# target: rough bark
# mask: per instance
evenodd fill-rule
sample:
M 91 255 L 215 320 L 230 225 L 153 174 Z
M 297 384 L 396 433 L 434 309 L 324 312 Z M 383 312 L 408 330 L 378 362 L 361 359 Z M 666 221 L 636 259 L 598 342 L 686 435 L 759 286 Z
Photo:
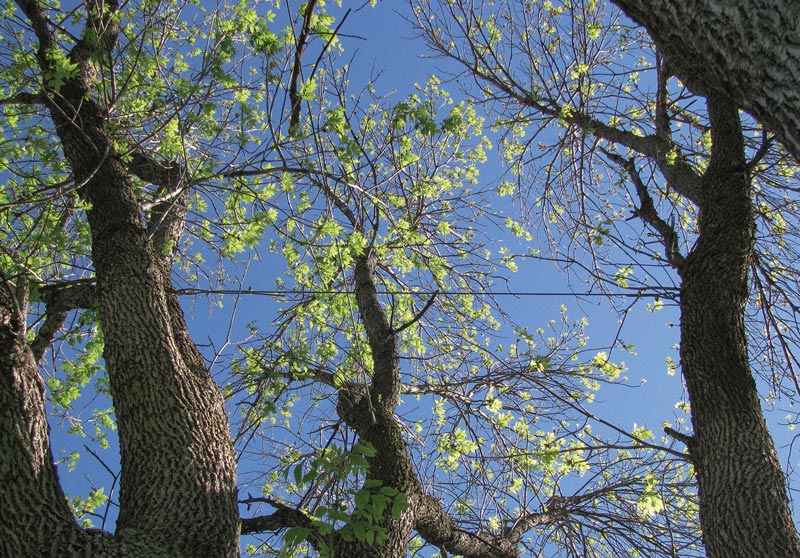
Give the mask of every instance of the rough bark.
M 47 105 L 81 197 L 91 204 L 88 212 L 100 318 L 105 340 L 104 354 L 119 431 L 121 462 L 120 508 L 115 537 L 86 533 L 76 527 L 53 480 L 47 480 L 39 497 L 41 509 L 51 507 L 51 512 L 32 515 L 27 535 L 41 547 L 49 541 L 70 540 L 71 547 L 54 547 L 34 555 L 19 551 L 7 555 L 68 556 L 72 554 L 111 556 L 137 548 L 136 555 L 238 557 L 239 520 L 236 499 L 235 459 L 222 398 L 189 335 L 172 287 L 164 255 L 153 245 L 160 226 L 150 232 L 141 217 L 141 209 L 130 173 L 113 151 L 113 140 L 105 130 L 104 111 L 91 99 L 97 52 L 111 48 L 116 38 L 116 2 L 94 7 L 101 16 L 88 18 L 92 40 L 80 40 L 68 55 L 80 68 L 78 75 L 64 83 L 58 91 L 47 90 Z M 29 440 L 16 442 L 36 449 L 20 453 L 32 475 L 47 469 L 45 429 L 41 381 L 30 376 L 37 370 L 30 355 L 19 347 L 6 359 L 19 378 L 3 388 L 10 401 L 26 411 L 14 417 L 23 429 L 39 432 Z M 36 34 L 38 62 L 45 76 L 53 70 L 47 51 L 55 46 L 43 8 L 34 0 L 17 1 Z M 93 541 L 103 539 L 102 549 Z
M 70 557 L 75 556 L 110 557 L 136 556 L 167 558 L 168 554 L 148 540 L 121 540 L 101 531 L 81 529 L 76 523 L 62 491 L 50 449 L 49 431 L 45 411 L 45 387 L 37 366 L 36 346 L 65 318 L 64 309 L 71 304 L 84 302 L 83 297 L 68 301 L 56 296 L 50 306 L 46 320 L 51 326 L 40 328 L 36 339 L 29 345 L 26 340 L 27 285 L 24 278 L 4 279 L 0 291 L 0 418 L 0 506 L 0 556 Z
M 372 353 L 372 377 L 369 385 L 355 384 L 340 389 L 337 411 L 341 419 L 358 433 L 359 437 L 373 445 L 377 453 L 369 461 L 368 479 L 376 480 L 405 494 L 409 505 L 398 519 L 388 512 L 380 524 L 386 529 L 388 540 L 381 544 L 369 545 L 360 541 L 346 541 L 339 537 L 332 544 L 335 557 L 346 558 L 355 556 L 366 558 L 402 558 L 406 556 L 411 533 L 415 530 L 429 543 L 451 553 L 471 558 L 515 558 L 519 552 L 519 537 L 508 536 L 503 538 L 466 532 L 444 511 L 437 499 L 425 494 L 409 456 L 401 425 L 394 416 L 401 388 L 397 335 L 380 304 L 375 283 L 376 257 L 372 252 L 356 259 L 354 277 L 357 304 Z
M 396 337 L 379 302 L 374 280 L 376 257 L 370 253 L 357 259 L 354 273 L 357 304 L 362 322 L 365 328 L 372 353 L 373 368 L 370 389 L 355 389 L 342 391 L 337 408 L 342 419 L 359 434 L 361 439 L 369 442 L 375 447 L 376 455 L 370 459 L 368 478 L 377 480 L 406 494 L 411 504 L 422 491 L 407 453 L 402 431 L 393 413 L 398 401 L 400 384 L 399 357 Z M 410 505 L 400 518 L 394 518 L 388 513 L 382 524 L 386 529 L 388 540 L 381 545 L 367 545 L 358 541 L 352 542 L 340 541 L 336 549 L 336 555 L 341 557 L 358 556 L 381 558 L 401 558 L 405 556 L 414 521 L 414 507 Z
M 742 0 L 735 2 L 724 0 L 612 0 L 629 16 L 647 29 L 670 65 L 671 70 L 694 92 L 706 96 L 713 94 L 728 99 L 754 116 L 781 141 L 794 156 L 800 160 L 800 3 L 796 0 Z
M 696 245 L 679 268 L 682 279 L 681 296 L 681 364 L 690 397 L 694 435 L 689 447 L 694 459 L 699 487 L 700 515 L 708 557 L 729 558 L 759 556 L 794 558 L 800 557 L 800 541 L 789 510 L 785 482 L 777 455 L 763 416 L 755 383 L 750 368 L 744 319 L 744 308 L 748 296 L 747 277 L 753 254 L 755 227 L 742 134 L 737 108 L 731 101 L 712 95 L 708 101 L 713 147 L 709 166 L 703 176 L 699 205 L 699 235 Z
M 118 422 L 122 463 L 118 533 L 139 533 L 164 541 L 165 547 L 176 555 L 236 556 L 238 535 L 234 459 L 222 397 L 189 339 L 178 305 L 171 300 L 169 278 L 155 253 L 133 197 L 133 187 L 120 166 L 112 160 L 102 164 L 86 187 L 87 198 L 93 205 L 88 215 L 92 233 L 92 254 L 98 282 L 101 320 L 105 338 L 105 358 Z M 80 161 L 74 161 L 73 168 L 80 167 Z
M 30 534 L 42 531 L 42 521 L 54 526 L 53 532 L 72 536 L 78 530 L 60 487 L 51 455 L 45 411 L 45 387 L 32 352 L 25 341 L 26 331 L 25 325 L 27 303 L 23 279 L 18 279 L 17 284 L 7 281 L 0 287 L 0 410 L 2 414 L 2 429 L 0 435 L 0 484 L 0 556 L 26 556 L 49 555 L 45 548 L 45 541 Z

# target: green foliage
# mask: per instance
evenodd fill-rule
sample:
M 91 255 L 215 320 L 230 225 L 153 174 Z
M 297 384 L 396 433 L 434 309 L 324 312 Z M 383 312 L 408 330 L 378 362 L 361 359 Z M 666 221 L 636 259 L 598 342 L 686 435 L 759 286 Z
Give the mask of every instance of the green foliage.
M 100 488 L 92 489 L 85 498 L 78 496 L 72 498 L 68 501 L 75 516 L 80 522 L 83 528 L 93 528 L 93 522 L 90 516 L 94 515 L 95 510 L 107 503 L 108 497 L 104 492 L 104 488 Z
M 61 364 L 61 369 L 65 374 L 63 379 L 53 376 L 48 379 L 48 386 L 50 390 L 53 404 L 64 409 L 70 409 L 72 404 L 81 394 L 84 387 L 97 376 L 104 373 L 104 366 L 101 360 L 104 344 L 103 336 L 96 318 L 84 316 L 83 320 L 90 323 L 94 322 L 90 330 L 77 329 L 67 335 L 67 342 L 70 347 L 79 350 L 74 360 L 64 360 Z
M 487 132 L 481 105 L 449 92 L 435 75 L 399 100 L 377 94 L 378 83 L 368 82 L 357 96 L 348 65 L 335 57 L 345 47 L 335 31 L 338 11 L 319 2 L 309 21 L 310 37 L 301 72 L 299 126 L 289 134 L 286 106 L 299 26 L 308 4 L 299 6 L 290 25 L 280 14 L 297 7 L 268 2 L 219 3 L 147 0 L 126 5 L 113 65 L 98 56 L 91 98 L 105 113 L 117 160 L 130 165 L 141 151 L 168 169 L 181 168 L 180 186 L 150 183 L 132 171 L 143 220 L 151 219 L 160 203 L 186 204 L 186 234 L 169 240 L 161 255 L 176 254 L 175 285 L 228 288 L 239 295 L 224 344 L 203 347 L 229 401 L 244 485 L 304 512 L 313 526 L 289 528 L 271 551 L 249 544 L 246 552 L 298 557 L 312 552 L 309 541 L 332 535 L 372 545 L 387 540 L 386 520 L 402 518 L 409 503 L 405 493 L 370 476 L 377 448 L 354 437 L 338 418 L 335 403 L 343 389 L 369 389 L 374 365 L 354 293 L 355 262 L 368 255 L 377 261 L 374 281 L 382 311 L 399 340 L 402 392 L 397 420 L 405 420 L 408 451 L 449 513 L 485 532 L 500 533 L 511 519 L 573 489 L 576 507 L 592 532 L 601 531 L 602 517 L 644 517 L 658 525 L 660 514 L 697 516 L 683 468 L 657 449 L 629 445 L 631 437 L 656 445 L 652 431 L 637 426 L 625 437 L 592 430 L 590 406 L 601 386 L 624 381 L 625 365 L 607 351 L 587 350 L 586 319 L 569 320 L 565 307 L 550 323 L 513 325 L 504 305 L 487 293 L 510 278 L 535 230 L 524 217 L 508 213 L 508 200 L 523 193 L 524 168 L 518 167 L 499 184 L 482 175 L 496 136 L 509 162 L 526 153 L 536 119 L 522 112 L 501 115 Z M 36 282 L 49 283 L 92 277 L 91 242 L 85 211 L 44 108 L 9 102 L 3 104 L 3 140 L 0 144 L 0 224 L 3 228 L 0 268 L 7 276 L 35 276 Z M 87 311 L 57 339 L 57 365 L 47 382 L 50 404 L 72 424 L 73 433 L 105 447 L 115 423 L 102 361 L 103 336 L 94 311 Z M 558 147 L 547 154 L 557 163 L 564 154 L 576 114 L 608 92 L 597 77 L 596 61 L 612 36 L 595 3 L 578 23 L 587 51 L 564 59 L 564 21 L 574 10 L 565 3 L 545 2 L 521 46 L 537 33 L 560 68 L 549 86 L 567 84 L 548 117 L 561 126 Z M 31 51 L 18 45 L 34 44 L 30 30 L 17 30 L 10 17 L 2 26 L 0 97 L 11 96 L 41 82 L 58 91 L 79 71 L 67 55 L 77 39 L 63 30 L 49 58 L 53 70 L 41 77 Z M 616 225 L 631 207 L 612 208 L 626 193 L 616 184 L 608 200 L 562 242 L 587 241 L 602 251 L 615 245 Z M 581 200 L 565 188 L 575 175 L 548 167 L 552 189 L 532 203 L 554 225 L 562 225 Z M 522 36 L 511 34 L 503 13 L 479 15 L 485 55 Z M 578 524 L 559 521 L 532 531 L 531 537 L 569 549 L 568 531 Z M 83 522 L 108 500 L 102 487 L 71 499 L 70 505 Z M 600 265 L 619 288 L 629 288 L 640 275 L 635 265 L 611 260 Z M 88 18 L 82 7 L 67 13 L 51 2 L 48 13 L 67 28 L 80 28 Z M 761 211 L 776 235 L 790 235 L 791 226 L 768 204 Z M 272 291 L 277 309 L 253 310 L 256 292 Z M 620 122 L 643 129 L 646 109 L 619 114 Z M 680 224 L 691 231 L 695 218 L 691 203 L 680 207 Z M 609 555 L 620 555 L 621 545 L 598 539 L 596 546 Z M 541 100 L 547 88 L 533 82 L 525 95 Z M 68 470 L 77 466 L 77 452 L 65 457 Z M 236 311 L 253 320 L 239 330 Z M 657 202 L 673 203 L 665 189 Z M 632 91 L 638 84 L 632 76 L 624 86 Z
M 304 488 L 323 481 L 330 486 L 335 482 L 345 482 L 354 477 L 364 479 L 359 485 L 355 485 L 340 493 L 338 501 L 327 505 L 319 505 L 309 511 L 314 528 L 294 526 L 284 535 L 281 555 L 291 556 L 305 546 L 305 542 L 314 530 L 323 540 L 334 532 L 347 541 L 359 540 L 370 545 L 379 544 L 387 539 L 387 534 L 383 522 L 387 516 L 399 518 L 408 506 L 405 495 L 392 487 L 383 485 L 381 481 L 362 476 L 368 473 L 368 459 L 376 456 L 376 450 L 371 444 L 361 441 L 347 452 L 336 446 L 330 446 L 317 452 L 315 458 L 307 463 L 307 468 L 301 463 L 286 468 L 285 475 L 291 482 L 291 491 L 301 492 Z M 331 551 L 323 549 L 321 554 Z
M 78 64 L 70 60 L 60 49 L 55 48 L 47 51 L 47 58 L 50 65 L 50 69 L 45 75 L 45 82 L 47 86 L 58 92 L 66 82 L 77 77 L 79 70 Z

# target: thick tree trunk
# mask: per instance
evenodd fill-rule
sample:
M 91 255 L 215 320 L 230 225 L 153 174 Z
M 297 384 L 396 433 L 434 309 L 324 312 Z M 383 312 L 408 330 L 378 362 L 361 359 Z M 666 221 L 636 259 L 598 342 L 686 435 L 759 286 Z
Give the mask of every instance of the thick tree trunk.
M 79 531 L 60 487 L 51 455 L 45 409 L 45 387 L 32 352 L 26 341 L 26 307 L 24 279 L 19 278 L 16 283 L 8 282 L 0 286 L 0 409 L 2 424 L 0 431 L 0 556 L 41 556 L 54 555 L 52 545 L 61 546 Z M 41 533 L 43 524 L 50 526 L 51 544 L 35 533 Z
M 629 16 L 647 29 L 676 75 L 695 92 L 707 96 L 713 93 L 727 98 L 756 117 L 767 129 L 771 130 L 796 158 L 800 161 L 800 3 L 796 0 L 738 0 L 734 2 L 722 0 L 612 0 Z
M 785 482 L 777 455 L 764 420 L 755 383 L 750 370 L 744 321 L 744 307 L 748 297 L 747 274 L 752 260 L 755 227 L 749 192 L 750 182 L 745 162 L 742 134 L 736 106 L 729 101 L 712 95 L 708 103 L 712 129 L 713 150 L 710 164 L 704 175 L 700 196 L 699 237 L 696 245 L 681 267 L 681 360 L 691 402 L 694 435 L 690 450 L 694 457 L 699 487 L 700 515 L 708 556 L 712 558 L 751 558 L 755 556 L 794 558 L 800 557 L 800 542 L 789 511 Z
M 93 266 L 95 270 L 101 323 L 105 341 L 104 355 L 119 432 L 121 463 L 120 506 L 116 536 L 89 534 L 77 528 L 65 506 L 46 451 L 47 444 L 41 380 L 35 380 L 36 365 L 21 346 L 2 346 L 13 373 L 3 386 L 3 397 L 24 411 L 12 417 L 19 428 L 36 434 L 15 443 L 33 449 L 20 457 L 33 477 L 44 470 L 36 517 L 27 535 L 41 548 L 58 532 L 68 533 L 73 546 L 30 555 L 20 550 L 7 555 L 68 556 L 74 550 L 84 555 L 111 556 L 136 548 L 134 556 L 213 557 L 238 557 L 239 522 L 236 493 L 235 458 L 221 392 L 214 383 L 189 335 L 170 282 L 169 267 L 161 253 L 155 249 L 142 216 L 133 181 L 113 149 L 113 139 L 106 133 L 104 112 L 92 99 L 95 49 L 111 48 L 116 37 L 116 2 L 107 2 L 93 11 L 104 19 L 89 22 L 105 34 L 91 41 L 79 41 L 69 55 L 81 71 L 63 84 L 58 91 L 47 90 L 50 113 L 80 194 L 90 205 L 87 215 L 91 230 Z M 38 59 L 44 75 L 53 70 L 49 50 L 56 47 L 41 5 L 35 0 L 18 0 L 18 4 L 28 18 L 39 40 Z
M 238 513 L 236 503 L 235 462 L 222 395 L 211 379 L 187 334 L 179 306 L 172 299 L 169 279 L 159 262 L 141 219 L 130 181 L 119 164 L 112 160 L 101 165 L 86 185 L 86 196 L 93 206 L 88 215 L 92 233 L 92 254 L 97 277 L 101 319 L 105 340 L 105 357 L 118 422 L 122 461 L 120 503 L 117 533 L 127 536 L 138 534 L 164 542 L 164 547 L 177 556 L 236 556 L 238 552 Z M 75 160 L 73 170 L 82 163 Z

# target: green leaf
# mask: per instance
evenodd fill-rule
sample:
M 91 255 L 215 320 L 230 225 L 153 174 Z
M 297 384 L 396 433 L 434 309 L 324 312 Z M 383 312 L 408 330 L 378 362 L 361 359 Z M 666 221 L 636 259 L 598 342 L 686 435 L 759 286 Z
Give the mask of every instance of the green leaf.
M 356 492 L 354 496 L 354 500 L 356 508 L 364 508 L 369 501 L 371 496 L 371 492 L 367 489 L 361 489 Z
M 405 493 L 398 493 L 394 498 L 391 510 L 392 517 L 396 519 L 401 519 L 402 515 L 408 508 L 408 504 L 407 499 Z

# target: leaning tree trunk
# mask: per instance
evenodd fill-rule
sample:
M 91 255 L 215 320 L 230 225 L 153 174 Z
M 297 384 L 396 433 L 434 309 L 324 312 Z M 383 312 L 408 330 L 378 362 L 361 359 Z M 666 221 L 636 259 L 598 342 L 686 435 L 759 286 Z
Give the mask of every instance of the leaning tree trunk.
M 68 55 L 81 70 L 57 91 L 46 90 L 48 108 L 81 197 L 91 205 L 88 212 L 101 325 L 105 341 L 104 355 L 119 432 L 121 460 L 119 513 L 115 538 L 104 537 L 106 551 L 96 551 L 85 542 L 96 540 L 76 527 L 59 491 L 46 446 L 46 428 L 40 382 L 33 375 L 35 368 L 18 338 L 14 347 L 9 340 L 1 349 L 10 370 L 1 396 L 22 409 L 11 420 L 35 434 L 7 440 L 20 446 L 34 448 L 21 457 L 32 476 L 41 475 L 42 489 L 34 495 L 43 511 L 37 524 L 24 533 L 43 549 L 48 540 L 77 539 L 74 546 L 29 555 L 60 557 L 74 555 L 113 556 L 136 547 L 135 556 L 211 557 L 220 558 L 238 556 L 239 523 L 236 496 L 235 460 L 223 399 L 188 334 L 179 305 L 173 295 L 168 267 L 154 246 L 141 215 L 134 184 L 106 132 L 104 113 L 92 99 L 95 60 L 114 46 L 118 4 L 106 2 L 88 11 L 101 15 L 87 23 L 89 40 L 80 40 Z M 41 5 L 35 0 L 17 0 L 38 37 L 38 60 L 44 76 L 53 71 L 50 51 L 57 47 Z M 4 478 L 15 490 L 23 479 Z M 7 555 L 27 555 L 22 551 Z
M 397 518 L 388 510 L 383 518 L 378 518 L 378 524 L 386 530 L 387 540 L 378 545 L 356 540 L 348 541 L 336 536 L 333 550 L 334 558 L 405 558 L 413 531 L 417 532 L 430 544 L 439 547 L 443 552 L 473 558 L 518 558 L 520 535 L 514 534 L 497 537 L 487 534 L 481 536 L 460 529 L 435 498 L 425 494 L 411 460 L 401 426 L 394 414 L 400 393 L 401 383 L 398 346 L 398 334 L 389 322 L 385 310 L 381 307 L 375 282 L 375 273 L 378 263 L 376 255 L 371 250 L 356 259 L 354 277 L 357 305 L 372 353 L 372 376 L 370 385 L 354 384 L 340 388 L 336 412 L 348 426 L 357 432 L 361 440 L 369 442 L 375 448 L 375 455 L 369 458 L 368 480 L 377 480 L 384 486 L 393 488 L 406 495 L 408 506 Z
M 0 556 L 56 556 L 58 551 L 69 546 L 69 541 L 78 537 L 79 529 L 74 521 L 60 486 L 51 455 L 45 409 L 45 387 L 32 351 L 26 340 L 27 287 L 22 277 L 12 281 L 5 278 L 0 289 L 0 414 L 0 547 Z M 44 525 L 48 526 L 50 541 L 44 540 Z
M 647 29 L 677 76 L 695 92 L 704 95 L 716 94 L 728 99 L 753 115 L 782 141 L 795 157 L 800 161 L 800 6 L 796 0 L 738 0 L 734 2 L 718 0 L 612 0 L 629 16 Z
M 372 380 L 370 385 L 340 392 L 337 408 L 340 417 L 366 441 L 375 446 L 375 456 L 369 459 L 368 479 L 376 480 L 407 495 L 412 503 L 421 489 L 408 455 L 401 428 L 393 414 L 398 402 L 400 383 L 399 356 L 396 336 L 378 299 L 374 276 L 377 259 L 373 253 L 357 257 L 354 275 L 357 304 L 372 353 Z M 386 530 L 387 540 L 380 544 L 368 544 L 362 541 L 339 541 L 335 550 L 336 558 L 356 556 L 367 558 L 405 558 L 414 523 L 414 507 L 410 506 L 398 517 L 392 517 L 389 510 L 379 524 Z
M 689 447 L 694 459 L 699 487 L 700 515 L 705 543 L 709 558 L 800 557 L 800 542 L 789 510 L 784 476 L 763 416 L 756 385 L 750 369 L 744 320 L 744 308 L 748 298 L 747 275 L 752 260 L 755 227 L 750 195 L 750 182 L 745 162 L 743 139 L 737 108 L 732 102 L 713 95 L 708 100 L 713 146 L 710 164 L 703 177 L 699 203 L 699 236 L 695 247 L 681 267 L 681 364 L 690 397 L 694 435 Z

